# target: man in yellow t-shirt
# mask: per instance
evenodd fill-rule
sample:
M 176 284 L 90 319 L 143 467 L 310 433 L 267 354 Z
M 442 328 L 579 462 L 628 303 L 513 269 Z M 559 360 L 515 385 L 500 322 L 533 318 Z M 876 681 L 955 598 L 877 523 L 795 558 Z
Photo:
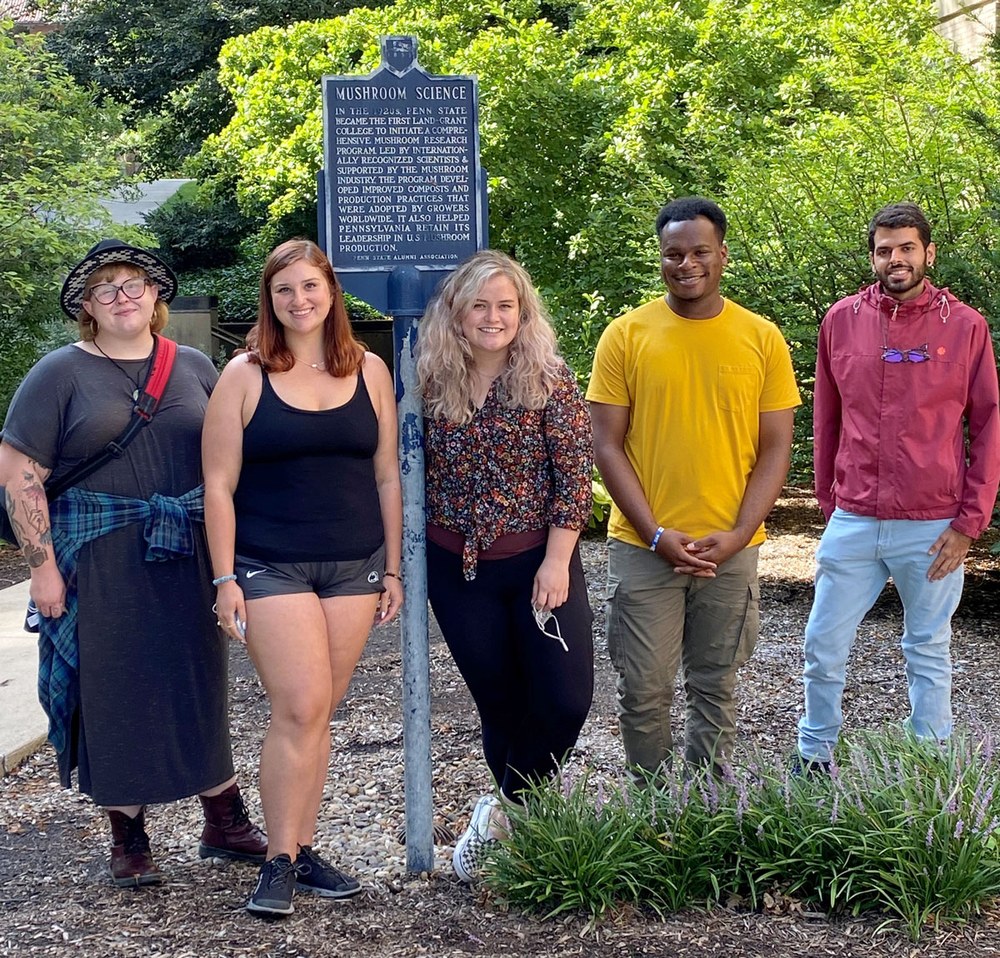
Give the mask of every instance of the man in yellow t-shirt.
M 685 758 L 691 763 L 710 764 L 717 773 L 730 755 L 735 734 L 735 673 L 751 654 L 759 630 L 757 556 L 764 534 L 763 521 L 781 490 L 789 465 L 794 409 L 800 403 L 787 346 L 774 324 L 721 297 L 720 280 L 727 261 L 725 214 L 716 204 L 699 196 L 675 200 L 661 209 L 656 225 L 667 297 L 646 304 L 610 323 L 598 344 L 587 398 L 591 403 L 596 461 L 613 500 L 609 526 L 608 645 L 618 676 L 619 721 L 628 764 L 650 774 L 670 759 L 673 747 L 670 715 L 677 667 L 682 666 L 687 702 Z

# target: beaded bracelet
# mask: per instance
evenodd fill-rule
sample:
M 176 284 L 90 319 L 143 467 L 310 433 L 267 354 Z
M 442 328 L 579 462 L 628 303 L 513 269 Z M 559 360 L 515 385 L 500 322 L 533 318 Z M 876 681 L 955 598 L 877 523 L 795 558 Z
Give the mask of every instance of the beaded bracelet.
M 663 526 L 659 526 L 654 534 L 649 548 L 651 552 L 656 552 L 658 544 L 662 535 L 665 530 Z
M 212 580 L 212 585 L 216 587 L 224 583 L 237 580 L 237 574 L 229 574 L 227 575 L 220 576 Z

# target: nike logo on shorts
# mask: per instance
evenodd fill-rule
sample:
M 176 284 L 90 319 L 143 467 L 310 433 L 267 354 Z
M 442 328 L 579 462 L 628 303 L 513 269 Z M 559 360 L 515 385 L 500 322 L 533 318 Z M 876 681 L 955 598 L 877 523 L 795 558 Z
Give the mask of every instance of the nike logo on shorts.
M 250 570 L 246 572 L 245 577 L 249 579 L 256 575 L 260 574 L 267 571 L 266 569 L 261 569 L 259 570 Z

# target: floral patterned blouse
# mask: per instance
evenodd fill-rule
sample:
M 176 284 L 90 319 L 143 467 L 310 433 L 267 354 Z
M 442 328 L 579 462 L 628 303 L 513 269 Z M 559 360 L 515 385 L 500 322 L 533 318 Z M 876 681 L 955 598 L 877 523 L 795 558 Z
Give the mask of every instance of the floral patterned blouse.
M 592 436 L 589 412 L 572 372 L 564 365 L 544 409 L 506 408 L 498 399 L 496 381 L 471 422 L 463 426 L 440 418 L 425 420 L 427 523 L 464 535 L 463 570 L 466 580 L 475 579 L 477 556 L 501 536 L 556 527 L 583 530 L 591 514 Z

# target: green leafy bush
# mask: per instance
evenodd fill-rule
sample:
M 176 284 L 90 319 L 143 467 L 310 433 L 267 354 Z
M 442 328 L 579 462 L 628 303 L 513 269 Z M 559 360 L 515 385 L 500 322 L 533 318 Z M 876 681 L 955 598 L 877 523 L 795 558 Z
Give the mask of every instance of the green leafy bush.
M 229 266 L 237 261 L 241 240 L 252 231 L 256 223 L 242 212 L 232 195 L 206 196 L 200 193 L 191 198 L 177 198 L 158 207 L 145 215 L 145 225 L 156 237 L 159 245 L 165 252 L 171 266 L 178 272 Z
M 546 918 L 570 911 L 583 911 L 597 918 L 627 902 L 643 901 L 656 908 L 655 889 L 647 879 L 655 867 L 656 846 L 648 840 L 651 825 L 633 810 L 628 790 L 616 788 L 606 802 L 599 782 L 596 799 L 591 793 L 589 776 L 576 780 L 564 777 L 560 788 L 534 788 L 525 813 L 511 812 L 514 836 L 488 857 L 486 865 L 489 883 L 513 903 L 542 912 Z
M 41 36 L 14 36 L 10 21 L 0 21 L 0 343 L 4 352 L 0 370 L 0 422 L 15 388 L 52 335 L 58 336 L 61 313 L 57 302 L 61 281 L 72 262 L 92 244 L 108 216 L 98 201 L 118 185 L 122 176 L 115 152 L 120 126 L 114 109 L 97 109 L 90 91 L 75 83 L 54 57 L 45 50 Z
M 612 503 L 611 497 L 596 467 L 594 467 L 592 481 L 592 512 L 589 525 L 591 529 L 606 527 Z
M 233 114 L 233 100 L 218 84 L 218 53 L 226 38 L 250 32 L 264 24 L 288 24 L 300 20 L 336 16 L 351 8 L 354 0 L 263 0 L 253 3 L 217 0 L 37 0 L 62 27 L 48 35 L 46 43 L 79 82 L 96 88 L 102 101 L 124 107 L 130 123 L 143 126 L 142 156 L 147 176 L 176 175 L 186 157 L 197 151 L 205 137 L 220 130 Z
M 236 323 L 251 324 L 256 321 L 257 315 L 261 264 L 243 260 L 231 266 L 186 272 L 179 277 L 179 289 L 184 296 L 218 296 L 218 318 L 220 323 Z
M 761 908 L 767 893 L 776 890 L 834 914 L 884 914 L 886 924 L 898 922 L 914 940 L 930 925 L 966 921 L 1000 893 L 1000 757 L 992 742 L 961 735 L 949 744 L 926 743 L 898 733 L 865 734 L 843 744 L 831 776 L 798 777 L 772 762 L 755 761 L 731 770 L 721 781 L 679 766 L 641 787 L 630 780 L 609 785 L 590 773 L 531 789 L 524 809 L 510 808 L 511 833 L 490 856 L 486 868 L 486 882 L 512 904 L 548 917 L 572 911 L 598 918 L 627 905 L 665 914 L 682 908 L 742 900 Z
M 792 480 L 811 480 L 811 384 L 817 325 L 828 305 L 870 279 L 864 228 L 872 212 L 886 202 L 908 197 L 926 206 L 941 248 L 934 277 L 989 316 L 1000 315 L 997 181 L 1000 176 L 997 67 L 991 61 L 970 67 L 934 32 L 931 0 L 889 0 L 876 6 L 857 0 L 698 0 L 685 4 L 624 0 L 547 4 L 526 0 L 496 0 L 486 13 L 459 0 L 400 0 L 379 10 L 359 8 L 334 20 L 265 29 L 227 41 L 221 52 L 219 79 L 237 106 L 231 123 L 207 141 L 190 169 L 225 181 L 245 211 L 276 223 L 294 212 L 311 212 L 321 155 L 320 77 L 325 74 L 366 74 L 377 67 L 379 34 L 415 33 L 422 65 L 432 73 L 475 74 L 479 79 L 481 160 L 489 176 L 491 245 L 517 255 L 545 293 L 567 359 L 585 381 L 599 334 L 611 318 L 662 292 L 653 224 L 658 207 L 671 196 L 700 191 L 720 200 L 732 220 L 726 294 L 778 322 L 789 339 L 805 405 L 797 417 Z

